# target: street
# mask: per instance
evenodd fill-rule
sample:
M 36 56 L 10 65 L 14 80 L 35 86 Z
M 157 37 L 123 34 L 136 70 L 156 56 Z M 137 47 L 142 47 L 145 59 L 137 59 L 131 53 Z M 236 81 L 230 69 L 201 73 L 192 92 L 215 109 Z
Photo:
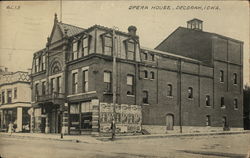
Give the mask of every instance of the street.
M 203 136 L 189 136 L 183 137 L 163 138 L 141 139 L 135 139 L 111 141 L 99 141 L 91 143 L 79 143 L 72 141 L 45 140 L 33 138 L 2 136 L 0 138 L 0 153 L 2 158 L 78 158 L 106 158 L 110 157 L 113 158 L 117 157 L 121 158 L 130 157 L 135 157 L 139 158 L 144 157 L 157 157 L 178 158 L 182 157 L 187 158 L 187 157 L 196 158 L 216 158 L 220 157 L 241 158 L 246 158 L 247 154 L 250 150 L 250 133 L 246 134 L 219 135 Z

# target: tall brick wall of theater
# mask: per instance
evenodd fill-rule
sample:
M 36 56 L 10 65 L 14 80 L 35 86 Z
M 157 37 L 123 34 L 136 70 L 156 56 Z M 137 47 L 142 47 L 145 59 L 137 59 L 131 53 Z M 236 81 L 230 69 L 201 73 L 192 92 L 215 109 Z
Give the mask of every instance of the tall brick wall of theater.
M 222 127 L 222 118 L 226 116 L 229 127 L 243 127 L 242 112 L 243 108 L 242 93 L 242 84 L 243 80 L 242 67 L 242 44 L 228 40 L 216 38 L 213 42 L 213 62 L 214 66 L 208 66 L 197 63 L 192 63 L 189 61 L 181 61 L 181 81 L 179 84 L 180 74 L 178 68 L 178 59 L 173 59 L 166 57 L 162 57 L 158 59 L 158 64 L 155 69 L 147 65 L 140 68 L 150 71 L 153 69 L 155 70 L 157 75 L 155 80 L 142 79 L 142 88 L 149 91 L 149 105 L 143 105 L 143 125 L 166 125 L 166 114 L 174 114 L 174 124 L 178 126 L 180 115 L 179 105 L 181 101 L 182 114 L 181 114 L 183 126 L 206 126 L 206 117 L 208 114 L 211 118 L 211 127 Z M 172 97 L 165 95 L 167 94 L 166 90 L 168 84 L 172 84 L 173 88 L 173 95 Z M 188 87 L 193 87 L 193 99 L 188 99 Z M 220 82 L 220 70 L 224 70 L 224 82 Z M 206 100 L 205 102 L 206 95 L 210 95 L 210 106 L 206 106 Z M 225 97 L 225 108 L 221 108 L 221 97 Z M 233 75 L 235 72 L 237 75 L 237 84 L 234 84 Z M 238 109 L 234 109 L 234 99 L 237 99 Z M 181 88 L 179 87 L 181 83 Z

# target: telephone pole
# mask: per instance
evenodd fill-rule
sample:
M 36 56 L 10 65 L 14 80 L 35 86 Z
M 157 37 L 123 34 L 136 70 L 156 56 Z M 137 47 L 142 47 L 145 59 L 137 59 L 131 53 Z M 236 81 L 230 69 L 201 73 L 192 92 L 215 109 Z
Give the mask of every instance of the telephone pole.
M 115 139 L 116 123 L 116 111 L 115 107 L 116 105 L 116 101 L 117 85 L 117 79 L 116 70 L 117 72 L 116 67 L 116 47 L 115 43 L 116 39 L 115 28 L 113 28 L 113 34 L 112 39 L 113 49 L 112 53 L 113 51 L 113 71 L 112 75 L 113 74 L 112 78 L 113 82 L 113 114 L 111 126 L 112 128 L 112 138 L 110 139 L 114 140 Z

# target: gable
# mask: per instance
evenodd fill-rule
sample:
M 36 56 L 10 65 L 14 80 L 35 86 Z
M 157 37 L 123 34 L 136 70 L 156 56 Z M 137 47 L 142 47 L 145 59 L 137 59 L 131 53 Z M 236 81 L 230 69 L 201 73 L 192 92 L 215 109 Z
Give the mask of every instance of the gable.
M 63 38 L 63 35 L 59 26 L 56 24 L 53 29 L 52 32 L 50 39 L 51 39 L 51 43 L 53 43 Z
M 179 27 L 161 43 L 154 49 L 166 52 L 170 52 L 174 54 L 180 55 L 194 59 L 202 61 L 208 64 L 211 63 L 212 57 L 212 41 L 210 35 L 201 31 L 198 31 L 185 28 Z

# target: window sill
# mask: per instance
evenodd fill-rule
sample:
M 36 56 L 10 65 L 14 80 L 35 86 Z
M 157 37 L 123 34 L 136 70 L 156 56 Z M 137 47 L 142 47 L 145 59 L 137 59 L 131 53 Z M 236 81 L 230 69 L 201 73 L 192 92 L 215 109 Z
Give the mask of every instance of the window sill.
M 238 108 L 234 108 L 234 110 L 240 110 Z
M 128 95 L 127 93 L 127 97 L 135 97 L 135 95 Z
M 143 105 L 147 106 L 151 105 L 148 103 L 142 103 Z
M 204 107 L 211 108 L 213 106 L 209 105 L 210 106 L 207 105 Z
M 114 93 L 105 91 L 102 93 L 105 95 L 112 95 Z
M 226 109 L 226 106 L 222 106 L 221 109 Z
M 173 99 L 175 97 L 171 96 L 167 96 L 167 98 L 169 98 Z

